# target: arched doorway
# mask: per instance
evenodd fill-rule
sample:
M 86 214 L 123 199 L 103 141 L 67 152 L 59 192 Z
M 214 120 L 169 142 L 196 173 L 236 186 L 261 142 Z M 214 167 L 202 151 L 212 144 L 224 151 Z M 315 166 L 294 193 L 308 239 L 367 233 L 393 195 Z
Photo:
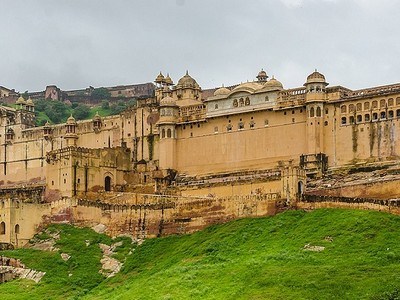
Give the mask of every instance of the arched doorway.
M 1 222 L 0 225 L 0 235 L 4 235 L 6 231 L 6 227 L 5 222 Z
M 303 188 L 303 183 L 302 181 L 298 181 L 298 196 L 299 194 L 300 198 L 303 193 L 303 192 L 304 186 Z
M 105 185 L 105 191 L 111 191 L 111 178 L 110 176 L 106 176 L 105 178 L 105 182 L 104 187 Z
M 18 234 L 20 233 L 20 226 L 21 225 L 17 224 L 15 226 L 15 233 Z

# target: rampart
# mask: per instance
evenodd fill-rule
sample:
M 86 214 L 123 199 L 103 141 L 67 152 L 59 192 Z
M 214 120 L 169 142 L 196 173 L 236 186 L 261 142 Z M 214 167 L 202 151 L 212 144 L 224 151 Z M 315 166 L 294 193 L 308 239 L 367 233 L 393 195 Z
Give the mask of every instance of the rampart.
M 120 234 L 129 234 L 139 238 L 162 236 L 172 234 L 190 233 L 201 229 L 209 225 L 220 223 L 239 218 L 272 215 L 276 213 L 276 204 L 281 198 L 279 193 L 269 193 L 271 194 L 225 197 L 220 198 L 146 195 L 137 194 L 130 199 L 122 201 L 109 202 L 80 199 L 76 200 L 76 206 L 72 207 L 71 214 L 65 214 L 66 217 L 71 216 L 70 223 L 82 226 L 92 226 L 100 223 L 106 225 L 107 233 L 113 236 Z M 56 215 L 52 215 L 53 221 L 57 219 Z M 59 217 L 58 221 L 67 221 Z
M 389 199 L 385 200 L 381 199 L 363 198 L 358 198 L 338 196 L 323 195 L 311 194 L 304 194 L 301 198 L 296 204 L 297 208 L 309 210 L 309 209 L 328 208 L 343 208 L 360 209 L 364 209 L 382 211 L 398 215 L 400 215 L 400 199 Z

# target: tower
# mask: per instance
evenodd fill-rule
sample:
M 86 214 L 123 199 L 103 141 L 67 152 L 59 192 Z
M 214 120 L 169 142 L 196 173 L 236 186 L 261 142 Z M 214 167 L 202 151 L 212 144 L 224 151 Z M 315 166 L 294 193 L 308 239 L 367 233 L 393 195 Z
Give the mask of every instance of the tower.
M 177 135 L 175 126 L 178 118 L 179 108 L 172 97 L 166 95 L 160 102 L 160 118 L 158 122 L 158 129 L 160 137 L 159 146 L 159 165 L 160 169 L 164 170 L 171 169 L 176 169 L 176 141 Z
M 304 85 L 306 88 L 306 110 L 307 116 L 306 137 L 307 153 L 301 157 L 301 164 L 305 168 L 308 175 L 319 176 L 323 173 L 327 166 L 327 157 L 324 153 L 324 124 L 325 104 L 327 100 L 326 87 L 328 84 L 325 79 L 324 75 L 315 70 L 314 72 L 307 77 L 307 81 Z

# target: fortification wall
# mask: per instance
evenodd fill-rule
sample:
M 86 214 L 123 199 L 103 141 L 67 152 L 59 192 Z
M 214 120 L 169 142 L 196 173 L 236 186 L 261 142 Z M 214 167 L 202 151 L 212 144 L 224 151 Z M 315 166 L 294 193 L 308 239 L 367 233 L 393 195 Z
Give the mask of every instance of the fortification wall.
M 323 208 L 336 208 L 359 209 L 364 209 L 382 211 L 398 215 L 400 215 L 400 199 L 394 199 L 386 200 L 366 198 L 355 198 L 335 196 L 311 195 L 305 195 L 302 199 L 295 204 L 298 209 L 305 209 L 307 210 Z
M 77 206 L 73 208 L 73 223 L 82 226 L 92 226 L 101 223 L 107 227 L 107 233 L 113 236 L 120 234 L 130 234 L 139 238 L 161 236 L 171 234 L 190 233 L 212 224 L 221 223 L 243 217 L 272 215 L 276 213 L 276 203 L 280 198 L 279 192 L 270 194 L 227 197 L 220 198 L 192 197 L 159 197 L 155 196 L 139 197 L 138 202 L 115 204 L 96 201 L 78 200 Z

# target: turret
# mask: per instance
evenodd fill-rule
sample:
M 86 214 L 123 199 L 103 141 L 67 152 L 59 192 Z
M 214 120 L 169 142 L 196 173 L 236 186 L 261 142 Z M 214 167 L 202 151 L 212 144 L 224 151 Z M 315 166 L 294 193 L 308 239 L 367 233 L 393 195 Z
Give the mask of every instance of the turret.
M 76 131 L 77 124 L 75 118 L 71 115 L 67 120 L 65 127 L 66 127 L 66 133 L 64 137 L 67 143 L 67 147 L 70 146 L 76 146 L 76 142 L 78 138 Z
M 96 116 L 94 116 L 92 121 L 93 125 L 93 128 L 96 133 L 100 132 L 100 131 L 102 127 L 102 119 L 100 115 L 99 115 L 97 111 L 95 115 Z
M 26 102 L 26 110 L 30 112 L 34 112 L 35 108 L 34 110 L 35 105 L 32 99 L 31 100 L 30 96 Z
M 303 164 L 310 170 L 309 174 L 313 174 L 319 177 L 323 173 L 328 160 L 324 152 L 324 128 L 325 124 L 324 120 L 324 116 L 327 112 L 325 109 L 324 104 L 327 100 L 326 86 L 328 85 L 324 75 L 315 70 L 314 72 L 307 77 L 307 81 L 304 85 L 306 88 L 306 101 L 307 123 L 306 130 L 307 154 L 304 159 Z
M 258 81 L 258 82 L 263 83 L 267 81 L 268 77 L 267 73 L 262 69 L 261 70 L 256 77 Z
M 48 120 L 43 127 L 43 135 L 46 140 L 49 140 L 51 138 L 52 134 L 52 128 Z
M 26 106 L 26 102 L 24 98 L 21 95 L 17 100 L 16 102 L 17 110 L 25 110 Z
M 201 89 L 196 80 L 191 77 L 188 72 L 186 70 L 186 74 L 181 78 L 173 89 L 173 95 L 177 96 L 178 100 L 195 99 L 199 99 L 201 95 Z
M 159 161 L 159 165 L 161 169 L 176 169 L 176 141 L 177 135 L 175 126 L 177 121 L 179 112 L 179 108 L 172 97 L 168 96 L 163 98 L 160 102 L 160 118 L 158 122 L 158 129 L 160 136 L 159 149 L 160 156 Z

